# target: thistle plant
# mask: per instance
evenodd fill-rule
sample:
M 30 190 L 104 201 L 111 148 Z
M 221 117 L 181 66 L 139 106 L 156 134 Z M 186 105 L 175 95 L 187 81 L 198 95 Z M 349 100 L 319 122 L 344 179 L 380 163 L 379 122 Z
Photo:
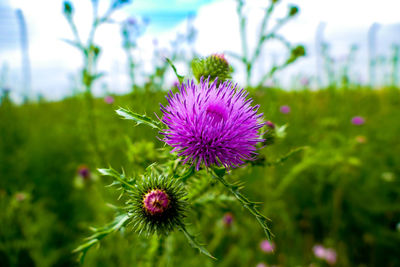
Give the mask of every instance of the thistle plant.
M 140 20 L 132 17 L 128 19 L 121 24 L 121 30 L 123 41 L 123 48 L 126 54 L 128 62 L 128 71 L 131 82 L 132 91 L 135 91 L 137 89 L 135 85 L 135 73 L 138 66 L 138 62 L 134 58 L 133 54 L 137 46 L 137 40 L 144 32 L 147 26 L 149 21 L 145 19 Z
M 74 37 L 73 40 L 68 39 L 64 39 L 65 42 L 77 48 L 81 52 L 83 59 L 83 66 L 81 72 L 81 82 L 87 104 L 88 116 L 88 124 L 89 136 L 93 143 L 96 154 L 103 162 L 105 161 L 103 153 L 98 142 L 96 121 L 93 110 L 94 106 L 94 102 L 92 94 L 92 89 L 94 82 L 103 76 L 103 73 L 98 72 L 97 67 L 98 60 L 101 52 L 101 49 L 94 41 L 95 34 L 99 27 L 103 24 L 112 22 L 111 17 L 112 13 L 131 1 L 127 0 L 112 0 L 108 9 L 103 15 L 98 15 L 98 0 L 92 0 L 93 16 L 92 26 L 86 42 L 83 41 L 78 31 L 78 29 L 74 21 L 74 8 L 72 2 L 68 1 L 64 1 L 63 6 L 63 13 L 72 31 Z
M 261 78 L 257 84 L 257 88 L 261 86 L 278 71 L 283 69 L 293 63 L 301 57 L 305 56 L 306 52 L 303 45 L 293 45 L 284 37 L 278 33 L 281 28 L 299 13 L 299 8 L 294 5 L 290 5 L 285 17 L 278 19 L 274 26 L 269 28 L 269 22 L 276 7 L 280 1 L 278 0 L 270 0 L 269 5 L 265 8 L 263 17 L 261 23 L 256 45 L 253 51 L 249 51 L 247 35 L 247 25 L 248 17 L 244 14 L 245 0 L 237 0 L 237 12 L 239 20 L 239 25 L 241 41 L 242 53 L 240 54 L 229 52 L 226 53 L 236 59 L 243 64 L 246 72 L 246 82 L 247 86 L 251 86 L 253 72 L 255 64 L 259 59 L 265 45 L 270 41 L 274 40 L 280 42 L 289 52 L 286 60 L 279 64 L 274 64 L 269 71 L 266 72 Z
M 244 89 L 240 89 L 229 80 L 219 84 L 217 76 L 211 83 L 211 77 L 205 73 L 198 83 L 193 80 L 181 83 L 176 93 L 170 91 L 166 97 L 167 105 L 160 104 L 161 115 L 157 116 L 158 120 L 121 108 L 115 112 L 123 118 L 133 121 L 138 125 L 143 124 L 157 131 L 160 135 L 159 139 L 167 145 L 160 150 L 160 161 L 149 166 L 142 175 L 128 176 L 124 171 L 118 172 L 112 168 L 98 169 L 102 175 L 110 176 L 115 180 L 109 185 L 121 191 L 120 198 L 124 199 L 124 206 L 115 208 L 116 214 L 114 221 L 104 227 L 93 229 L 94 233 L 74 252 L 80 252 L 82 256 L 94 245 L 111 233 L 126 228 L 143 235 L 156 235 L 162 243 L 165 236 L 174 234 L 175 230 L 181 231 L 192 246 L 209 257 L 214 258 L 210 252 L 188 230 L 188 225 L 192 219 L 190 215 L 194 212 L 205 212 L 196 207 L 221 203 L 230 204 L 235 201 L 248 211 L 260 225 L 269 241 L 272 237 L 269 221 L 258 209 L 258 203 L 252 201 L 241 192 L 242 185 L 228 180 L 228 176 L 236 167 L 248 165 L 257 160 L 257 151 L 265 140 L 262 132 L 263 128 L 275 129 L 275 125 L 265 122 L 263 114 L 258 112 L 260 105 L 255 105 Z M 175 66 L 169 62 L 177 73 Z

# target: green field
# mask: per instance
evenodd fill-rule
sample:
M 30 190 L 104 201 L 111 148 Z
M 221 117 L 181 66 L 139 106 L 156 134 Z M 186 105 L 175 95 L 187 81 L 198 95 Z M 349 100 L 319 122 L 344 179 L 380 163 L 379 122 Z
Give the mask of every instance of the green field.
M 274 89 L 264 89 L 250 93 L 261 107 L 265 119 L 280 125 L 288 124 L 285 138 L 277 138 L 275 144 L 262 148 L 259 155 L 272 164 L 296 148 L 302 149 L 280 163 L 235 169 L 228 178 L 231 182 L 240 180 L 245 187 L 241 190 L 253 200 L 262 202 L 260 209 L 270 219 L 276 248 L 274 253 L 266 254 L 259 247 L 265 237 L 257 221 L 231 199 L 194 202 L 189 218 L 189 227 L 218 260 L 210 259 L 191 248 L 181 233 L 177 231 L 165 239 L 161 247 L 155 237 L 138 236 L 127 228 L 102 240 L 100 248 L 90 250 L 83 266 L 254 266 L 262 262 L 270 265 L 289 266 L 324 266 L 324 262 L 314 257 L 312 249 L 316 243 L 335 249 L 337 253 L 337 266 L 399 266 L 400 178 L 400 91 L 395 89 L 377 90 L 359 89 L 355 90 L 285 91 Z M 140 174 L 148 164 L 160 160 L 158 150 L 164 144 L 156 139 L 158 132 L 145 126 L 134 127 L 132 122 L 120 119 L 113 111 L 119 107 L 127 107 L 139 113 L 160 114 L 159 103 L 166 103 L 163 93 L 139 93 L 123 96 L 116 96 L 114 104 L 107 104 L 101 99 L 95 99 L 93 110 L 97 148 L 91 135 L 85 99 L 79 96 L 56 102 L 28 103 L 17 106 L 3 98 L 0 109 L 0 266 L 74 266 L 78 255 L 70 253 L 89 233 L 89 226 L 100 226 L 112 220 L 114 211 L 105 203 L 120 204 L 117 192 L 104 186 L 112 181 L 98 174 L 95 168 L 112 166 L 119 171 L 123 166 L 127 173 Z M 84 180 L 76 174 L 81 164 L 89 166 L 93 178 Z M 355 116 L 363 116 L 366 121 L 364 125 L 353 125 L 350 120 Z M 233 214 L 232 226 L 223 225 L 223 217 L 228 212 Z M 283 105 L 289 105 L 292 111 L 288 114 L 279 113 L 279 107 Z

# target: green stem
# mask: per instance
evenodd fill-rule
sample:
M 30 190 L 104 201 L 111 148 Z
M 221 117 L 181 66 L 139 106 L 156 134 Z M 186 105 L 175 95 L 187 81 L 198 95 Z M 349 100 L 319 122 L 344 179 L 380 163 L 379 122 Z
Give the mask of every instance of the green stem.
M 190 234 L 186 229 L 184 225 L 180 225 L 179 228 L 180 232 L 181 230 L 193 248 L 197 248 L 200 252 L 215 260 L 217 259 L 209 253 L 207 249 L 196 240 L 195 237 Z
M 250 213 L 254 215 L 259 223 L 262 227 L 268 239 L 271 240 L 271 239 L 273 235 L 268 225 L 268 222 L 270 220 L 263 215 L 257 210 L 257 203 L 253 202 L 252 202 L 246 197 L 239 192 L 239 186 L 237 185 L 231 184 L 227 181 L 225 180 L 224 175 L 225 174 L 217 174 L 213 169 L 212 171 L 212 175 L 219 181 L 237 198 L 244 208 L 251 212 Z

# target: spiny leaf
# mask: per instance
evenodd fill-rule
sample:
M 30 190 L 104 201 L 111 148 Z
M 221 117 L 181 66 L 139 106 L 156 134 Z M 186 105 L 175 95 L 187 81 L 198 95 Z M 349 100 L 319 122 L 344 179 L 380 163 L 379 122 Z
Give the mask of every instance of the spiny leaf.
M 184 76 L 178 74 L 177 70 L 175 66 L 172 61 L 168 58 L 166 58 L 166 60 L 172 68 L 180 83 L 181 85 L 184 79 Z
M 97 228 L 91 228 L 94 232 L 94 234 L 87 238 L 85 240 L 89 240 L 72 251 L 74 253 L 80 253 L 79 257 L 79 261 L 83 264 L 84 258 L 88 250 L 102 239 L 108 235 L 120 229 L 130 217 L 130 215 L 128 214 L 122 214 L 118 216 L 111 223 L 103 227 Z
M 197 248 L 200 252 L 213 259 L 216 260 L 216 258 L 209 253 L 207 249 L 196 240 L 195 237 L 190 234 L 182 224 L 179 229 L 183 232 L 185 236 L 188 240 L 189 243 L 193 248 Z
M 118 181 L 115 181 L 110 185 L 109 186 L 120 184 L 124 185 L 127 187 L 135 190 L 136 189 L 134 185 L 136 183 L 136 179 L 132 179 L 128 180 L 124 173 L 121 174 L 115 170 L 111 168 L 107 169 L 98 169 L 98 170 L 102 175 L 106 176 L 110 176 L 116 179 Z
M 193 175 L 195 174 L 195 168 L 196 167 L 192 166 L 190 168 L 179 177 L 180 178 L 182 182 L 186 182 L 188 178 L 189 178 Z
M 135 113 L 127 109 L 122 108 L 118 108 L 120 109 L 116 110 L 116 113 L 121 116 L 125 119 L 127 119 L 135 121 L 137 124 L 137 125 L 141 124 L 145 124 L 155 129 L 161 130 L 160 129 L 160 122 L 154 120 L 150 118 L 145 115 L 141 115 L 137 113 Z
M 282 139 L 283 138 L 286 136 L 286 129 L 288 126 L 289 125 L 285 124 L 281 126 L 276 126 L 276 131 L 275 129 L 276 135 L 277 137 Z

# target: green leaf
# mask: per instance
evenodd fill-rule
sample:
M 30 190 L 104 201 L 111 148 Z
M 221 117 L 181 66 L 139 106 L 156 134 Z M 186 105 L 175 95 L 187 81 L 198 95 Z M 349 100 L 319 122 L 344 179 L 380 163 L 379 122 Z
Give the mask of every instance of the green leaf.
M 120 173 L 111 168 L 107 169 L 98 169 L 98 170 L 102 175 L 106 176 L 110 176 L 116 179 L 110 186 L 121 184 L 126 187 L 132 189 L 136 190 L 135 183 L 136 185 L 136 179 L 132 179 L 128 180 L 128 179 L 123 172 L 121 175 Z
M 184 79 L 184 76 L 178 74 L 177 70 L 175 66 L 172 61 L 168 58 L 166 58 L 166 60 L 172 68 L 180 83 L 182 83 Z
M 186 182 L 188 178 L 189 178 L 195 174 L 195 168 L 196 167 L 192 166 L 190 168 L 179 177 L 182 181 L 182 182 Z
M 72 253 L 80 253 L 79 258 L 79 259 L 82 265 L 83 264 L 84 258 L 88 250 L 96 244 L 102 239 L 110 234 L 119 230 L 126 222 L 130 217 L 130 215 L 126 214 L 122 214 L 118 216 L 112 221 L 112 222 L 103 227 L 97 228 L 92 228 L 94 234 L 87 238 L 86 237 L 87 242 L 84 243 L 72 251 Z
M 125 119 L 132 120 L 136 122 L 138 126 L 140 124 L 145 124 L 155 129 L 161 130 L 160 125 L 161 123 L 150 118 L 145 115 L 141 115 L 137 113 L 135 113 L 127 109 L 122 108 L 118 108 L 120 109 L 116 110 L 116 113 Z
M 210 254 L 206 248 L 197 241 L 195 237 L 190 234 L 182 224 L 179 229 L 180 230 L 183 232 L 189 243 L 193 248 L 197 248 L 200 252 L 213 259 L 216 260 L 216 258 Z
M 287 124 L 280 126 L 276 126 L 276 131 L 275 129 L 276 135 L 277 137 L 282 139 L 283 138 L 286 136 L 286 130 L 288 126 Z

